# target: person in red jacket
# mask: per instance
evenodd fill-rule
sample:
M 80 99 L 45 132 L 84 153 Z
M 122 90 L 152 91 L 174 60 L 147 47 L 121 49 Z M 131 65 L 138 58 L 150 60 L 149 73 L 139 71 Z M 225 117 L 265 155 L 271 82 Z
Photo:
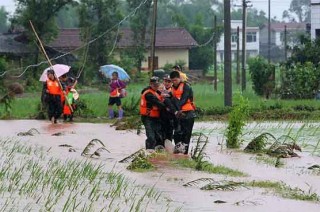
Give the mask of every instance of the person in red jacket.
M 48 78 L 45 84 L 45 89 L 47 94 L 48 94 L 47 98 L 48 106 L 48 116 L 52 123 L 57 123 L 58 118 L 61 116 L 62 112 L 61 95 L 64 91 L 62 90 L 60 85 L 58 79 L 56 79 L 54 72 L 54 70 L 48 70 L 47 73 L 47 78 Z

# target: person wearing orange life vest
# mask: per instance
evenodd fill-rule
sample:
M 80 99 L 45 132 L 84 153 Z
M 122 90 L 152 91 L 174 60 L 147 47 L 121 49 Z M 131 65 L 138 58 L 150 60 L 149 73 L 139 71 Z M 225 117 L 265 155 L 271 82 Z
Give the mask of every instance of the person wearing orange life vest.
M 145 128 L 147 137 L 146 142 L 146 149 L 154 149 L 158 145 L 164 145 L 162 136 L 161 129 L 160 110 L 165 109 L 166 107 L 162 100 L 161 94 L 159 90 L 160 83 L 158 77 L 153 77 L 150 79 L 150 83 L 148 87 L 142 90 L 141 94 L 140 109 L 140 113 L 142 122 Z
M 192 89 L 188 83 L 182 82 L 179 71 L 174 71 L 170 73 L 170 77 L 173 84 L 172 91 L 172 101 L 175 106 L 177 110 L 175 113 L 176 117 L 175 124 L 174 137 L 174 141 L 177 146 L 185 145 L 185 150 L 184 154 L 188 154 L 189 146 L 193 128 L 195 115 L 195 107 L 193 101 L 193 93 Z
M 48 116 L 52 123 L 57 123 L 58 118 L 59 118 L 62 113 L 61 95 L 64 91 L 61 88 L 58 81 L 55 77 L 54 72 L 53 70 L 48 70 L 47 73 L 47 78 L 48 78 L 45 84 L 46 93 L 48 94 L 47 100 L 48 104 Z
M 163 140 L 168 140 L 172 141 L 173 140 L 174 120 L 175 119 L 174 112 L 171 111 L 175 109 L 174 108 L 172 102 L 171 103 L 172 92 L 171 94 L 172 88 L 172 83 L 169 75 L 165 74 L 163 78 L 163 87 L 162 91 L 160 88 L 161 94 L 162 98 L 163 96 L 164 101 L 163 101 L 167 108 L 172 108 L 174 109 L 169 110 L 165 109 L 160 111 L 160 114 L 162 129 Z

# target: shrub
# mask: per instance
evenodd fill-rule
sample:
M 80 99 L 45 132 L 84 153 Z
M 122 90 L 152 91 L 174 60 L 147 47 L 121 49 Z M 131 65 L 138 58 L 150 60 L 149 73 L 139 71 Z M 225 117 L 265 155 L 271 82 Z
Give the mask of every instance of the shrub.
M 275 74 L 275 66 L 272 64 L 268 64 L 268 63 L 264 58 L 260 57 L 256 57 L 254 58 L 250 58 L 248 61 L 249 68 L 253 84 L 253 89 L 257 95 L 264 96 L 267 98 L 269 98 L 275 86 L 274 78 Z
M 288 99 L 309 99 L 314 98 L 317 91 L 318 91 L 319 87 L 320 67 L 317 67 L 310 62 L 303 64 L 299 63 L 293 66 L 289 67 L 284 67 L 286 66 L 281 67 L 281 88 L 280 90 L 281 98 Z
M 242 129 L 245 125 L 245 122 L 248 115 L 248 110 L 249 106 L 248 105 L 248 101 L 242 97 L 241 95 L 237 101 L 237 104 L 233 107 L 229 118 L 227 130 L 227 147 L 230 148 L 239 148 L 240 146 L 240 137 L 242 133 Z

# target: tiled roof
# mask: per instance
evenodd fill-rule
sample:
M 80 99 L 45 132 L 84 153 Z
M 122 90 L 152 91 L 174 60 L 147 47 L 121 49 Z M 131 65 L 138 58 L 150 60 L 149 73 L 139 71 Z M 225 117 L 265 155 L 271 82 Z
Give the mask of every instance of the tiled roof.
M 188 31 L 183 28 L 158 28 L 156 36 L 156 48 L 190 48 L 194 47 L 198 45 L 196 41 L 193 38 Z M 48 45 L 60 51 L 68 51 L 73 50 L 81 46 L 82 42 L 80 38 L 80 29 L 73 28 L 75 29 L 61 29 L 60 32 L 55 40 Z M 130 47 L 134 46 L 133 35 L 132 31 L 128 28 L 123 28 L 125 29 L 120 29 L 119 36 L 119 40 L 117 46 L 119 48 L 123 48 Z M 146 36 L 146 47 L 150 47 L 150 36 L 148 33 Z
M 19 42 L 14 39 L 17 35 L 18 34 L 0 34 L 0 54 L 14 54 L 19 55 L 31 53 L 31 52 L 26 44 Z
M 305 30 L 306 28 L 306 23 L 293 23 L 295 22 L 290 23 L 286 23 L 282 22 L 283 23 L 271 23 L 271 30 L 278 31 L 283 31 L 286 25 L 288 31 L 293 30 Z M 265 26 L 267 29 L 268 25 L 268 24 L 266 24 L 262 27 L 264 28 Z
M 81 46 L 82 44 L 82 42 L 80 36 L 80 29 L 78 28 L 72 28 L 68 29 L 60 29 L 59 33 L 57 37 L 54 41 L 50 42 L 48 46 L 49 46 L 56 49 L 60 51 L 68 51 L 73 50 Z

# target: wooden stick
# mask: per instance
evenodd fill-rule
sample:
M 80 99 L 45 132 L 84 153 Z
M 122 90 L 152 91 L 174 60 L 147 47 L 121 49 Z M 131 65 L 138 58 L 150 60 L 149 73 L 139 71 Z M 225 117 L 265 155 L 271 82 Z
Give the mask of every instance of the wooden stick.
M 38 32 L 36 32 L 31 20 L 29 20 L 31 27 L 40 45 L 41 49 L 47 60 L 49 64 L 53 71 L 53 66 L 47 54 L 39 37 L 37 33 Z M 63 94 L 68 105 L 71 111 L 72 113 L 73 111 L 73 109 L 67 97 L 65 92 L 64 91 Z M 61 89 L 63 91 L 63 88 L 61 83 L 59 79 L 54 72 L 55 79 L 56 78 Z

